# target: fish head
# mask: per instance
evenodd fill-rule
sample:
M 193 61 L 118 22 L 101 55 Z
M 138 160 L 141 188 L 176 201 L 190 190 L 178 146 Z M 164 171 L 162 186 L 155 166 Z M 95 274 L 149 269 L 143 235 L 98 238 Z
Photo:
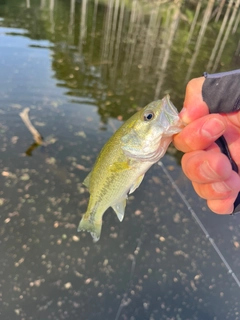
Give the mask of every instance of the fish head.
M 162 100 L 153 101 L 129 119 L 127 125 L 129 130 L 127 134 L 121 138 L 124 144 L 122 148 L 127 155 L 133 158 L 139 158 L 142 160 L 156 162 L 165 152 L 169 144 L 172 140 L 172 136 L 182 130 L 183 126 L 178 114 L 177 110 L 170 100 L 170 96 L 166 95 Z
M 170 100 L 170 96 L 166 95 L 162 100 L 153 101 L 141 110 L 139 112 L 138 117 L 139 119 L 135 122 L 134 129 L 142 138 L 146 138 L 146 136 L 150 136 L 152 138 L 159 135 L 170 136 L 177 133 L 181 131 L 182 127 L 181 121 L 178 114 L 178 111 Z

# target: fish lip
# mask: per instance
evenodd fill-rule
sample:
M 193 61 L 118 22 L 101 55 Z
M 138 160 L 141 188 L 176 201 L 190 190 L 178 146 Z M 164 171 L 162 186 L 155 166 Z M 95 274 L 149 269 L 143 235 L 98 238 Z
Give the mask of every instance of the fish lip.
M 160 113 L 158 122 L 164 130 L 164 135 L 174 134 L 173 133 L 173 129 L 175 134 L 181 131 L 182 127 L 182 123 L 179 117 L 178 112 L 178 111 L 171 101 L 170 99 L 170 95 L 168 93 L 162 100 L 162 108 L 161 113 Z M 167 131 L 170 130 L 170 132 Z

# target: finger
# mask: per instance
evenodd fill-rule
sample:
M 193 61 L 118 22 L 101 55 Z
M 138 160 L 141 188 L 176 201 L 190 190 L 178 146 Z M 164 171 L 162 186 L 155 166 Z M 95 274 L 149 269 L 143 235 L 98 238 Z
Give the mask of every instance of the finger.
M 208 147 L 218 138 L 224 133 L 227 127 L 227 123 L 226 119 L 222 116 L 218 114 L 208 115 L 198 119 L 193 122 L 189 124 L 178 134 L 174 136 L 174 144 L 176 148 L 184 152 L 189 152 L 195 150 L 202 150 Z
M 238 111 L 236 112 L 232 112 L 228 114 L 225 114 L 225 116 L 228 120 L 231 123 L 235 126 L 239 128 L 240 126 L 240 112 Z
M 230 162 L 226 156 L 220 152 L 220 151 L 216 145 L 215 150 L 203 151 L 196 151 L 188 153 L 183 155 L 182 160 L 182 167 L 183 171 L 188 178 L 192 181 L 196 183 L 208 183 L 220 181 L 228 179 L 232 173 L 232 168 Z
M 187 85 L 183 110 L 180 112 L 180 116 L 184 123 L 188 124 L 193 121 L 210 113 L 207 104 L 203 101 L 202 94 L 202 87 L 205 80 L 204 76 L 198 78 L 192 79 Z
M 238 166 L 240 172 L 240 160 L 239 156 L 240 136 L 240 121 L 238 124 L 238 119 L 240 120 L 240 113 L 239 111 L 236 115 L 236 113 L 229 115 L 225 115 L 225 119 L 227 120 L 228 127 L 229 128 L 225 131 L 224 136 L 228 144 L 232 158 L 234 159 Z M 235 117 L 235 124 L 234 121 L 234 115 Z
M 232 196 L 236 196 L 238 192 L 240 185 L 240 179 L 237 173 L 236 173 L 232 171 L 232 172 L 231 176 L 227 179 L 223 181 L 219 181 L 212 183 L 201 184 L 193 182 L 193 186 L 197 194 L 202 198 L 209 200 L 221 200 L 226 199 Z
M 222 200 L 209 200 L 208 199 L 207 204 L 209 208 L 209 209 L 215 213 L 220 214 L 230 214 L 233 212 L 234 208 L 233 204 L 236 198 L 235 196 L 230 196 L 229 198 Z

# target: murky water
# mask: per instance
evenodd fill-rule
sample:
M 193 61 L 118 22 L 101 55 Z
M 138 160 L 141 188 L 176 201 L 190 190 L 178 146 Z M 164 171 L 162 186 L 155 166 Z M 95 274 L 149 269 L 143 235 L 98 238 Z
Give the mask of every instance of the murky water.
M 181 110 L 186 83 L 190 78 L 202 75 L 203 71 L 214 72 L 240 68 L 240 52 L 239 1 L 222 1 L 223 7 L 216 1 L 169 1 L 148 2 L 112 0 L 106 1 L 8 0 L 0 2 L 0 222 L 0 319 L 12 319 L 144 320 L 165 319 L 240 319 L 240 291 L 238 279 L 240 275 L 240 240 L 239 217 L 217 216 L 208 211 L 204 202 L 195 195 L 189 182 L 184 178 L 179 163 L 181 155 L 172 148 L 162 161 L 176 184 L 175 188 L 160 166 L 156 165 L 148 172 L 141 186 L 129 200 L 124 221 L 120 224 L 111 209 L 105 214 L 101 240 L 93 245 L 90 235 L 76 231 L 82 213 L 86 210 L 88 193 L 81 183 L 91 168 L 101 147 L 120 124 L 140 107 L 169 93 L 174 104 Z M 32 137 L 18 114 L 26 107 L 30 107 L 30 119 L 46 140 L 51 139 L 51 144 L 33 150 L 30 158 L 24 153 L 32 144 Z M 188 202 L 188 208 L 176 190 L 177 185 Z M 206 229 L 202 229 L 193 217 L 195 213 Z M 189 206 L 195 211 L 190 213 Z

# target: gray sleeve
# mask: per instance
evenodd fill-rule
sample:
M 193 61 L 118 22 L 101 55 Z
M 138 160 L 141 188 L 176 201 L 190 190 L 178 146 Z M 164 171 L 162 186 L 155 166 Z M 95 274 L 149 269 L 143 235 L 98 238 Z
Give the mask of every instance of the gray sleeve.
M 228 113 L 240 110 L 240 69 L 237 70 L 214 74 L 210 74 L 204 73 L 205 79 L 202 89 L 202 93 L 203 99 L 206 103 L 208 105 L 210 113 Z
M 210 74 L 204 73 L 205 80 L 202 89 L 202 96 L 209 108 L 210 113 L 228 113 L 240 110 L 240 69 L 232 71 L 214 74 Z M 223 135 L 216 140 L 216 142 L 220 149 L 222 153 L 226 155 L 230 161 L 233 170 L 238 173 L 238 166 L 232 158 L 226 141 Z M 234 210 L 232 214 L 240 213 L 240 191 L 234 203 Z

